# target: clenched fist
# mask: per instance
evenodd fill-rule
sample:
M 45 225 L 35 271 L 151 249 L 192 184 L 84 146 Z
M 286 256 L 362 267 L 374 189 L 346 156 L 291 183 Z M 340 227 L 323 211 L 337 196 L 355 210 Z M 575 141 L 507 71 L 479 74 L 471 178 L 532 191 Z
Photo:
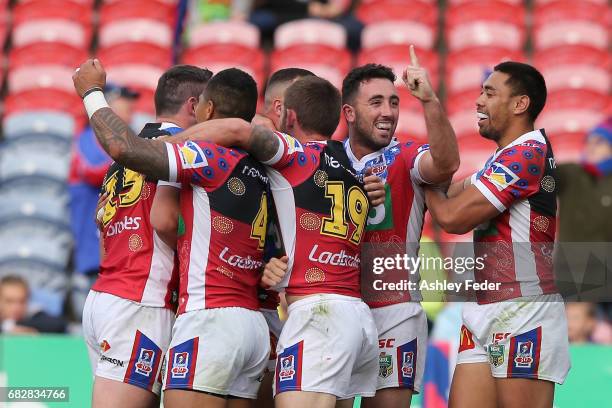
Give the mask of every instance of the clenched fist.
M 429 79 L 426 69 L 420 66 L 413 45 L 410 45 L 410 64 L 404 72 L 402 78 L 409 90 L 411 94 L 417 98 L 422 102 L 428 102 L 436 99 L 437 98 Z
M 82 98 L 87 91 L 93 88 L 97 88 L 104 89 L 106 82 L 106 73 L 100 61 L 96 59 L 88 59 L 78 68 L 76 70 L 72 77 L 75 89 L 78 95 Z
M 279 259 L 277 258 L 271 258 L 269 262 L 265 266 L 261 280 L 261 286 L 265 288 L 273 287 L 280 283 L 284 277 L 287 271 L 288 265 L 288 256 L 284 256 Z

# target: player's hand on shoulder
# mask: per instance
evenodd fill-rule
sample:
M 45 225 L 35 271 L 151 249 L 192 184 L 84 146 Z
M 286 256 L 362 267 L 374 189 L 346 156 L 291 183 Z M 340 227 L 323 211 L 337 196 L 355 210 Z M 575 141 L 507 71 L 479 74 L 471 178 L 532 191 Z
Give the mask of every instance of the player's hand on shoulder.
M 285 275 L 287 271 L 288 267 L 288 256 L 284 256 L 280 258 L 271 258 L 264 268 L 263 274 L 261 280 L 262 287 L 269 288 L 277 285 L 281 282 Z
M 81 98 L 89 89 L 96 88 L 104 89 L 106 82 L 106 73 L 101 63 L 98 59 L 88 59 L 76 69 L 72 77 L 74 86 L 77 93 Z
M 403 81 L 408 88 L 411 94 L 423 102 L 428 102 L 436 99 L 437 98 L 429 79 L 427 71 L 425 68 L 420 66 L 413 44 L 410 47 L 410 63 L 404 72 L 402 77 Z
M 384 203 L 386 193 L 383 180 L 379 177 L 371 173 L 371 169 L 368 169 L 364 178 L 365 189 L 369 200 L 371 205 L 374 207 Z

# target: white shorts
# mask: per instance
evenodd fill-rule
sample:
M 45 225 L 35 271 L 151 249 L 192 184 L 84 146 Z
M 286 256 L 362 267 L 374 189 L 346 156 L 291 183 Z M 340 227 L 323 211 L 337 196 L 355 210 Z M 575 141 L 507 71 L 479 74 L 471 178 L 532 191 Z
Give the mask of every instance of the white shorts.
M 427 319 L 419 302 L 408 302 L 372 309 L 372 314 L 378 331 L 379 363 L 377 390 L 387 388 L 406 388 L 411 389 L 416 393 L 420 392 L 425 364 L 427 345 Z
M 171 389 L 196 390 L 219 395 L 255 399 L 258 391 L 270 352 L 269 329 L 261 312 L 238 307 L 225 307 L 190 311 L 179 315 L 174 326 L 171 344 L 167 354 L 164 379 L 164 390 Z
M 162 359 L 170 343 L 174 314 L 170 309 L 146 306 L 109 294 L 91 290 L 86 299 L 83 312 L 83 330 L 94 375 L 100 377 L 134 385 L 159 394 L 161 387 L 160 371 Z
M 331 394 L 341 399 L 351 398 L 357 395 L 370 396 L 375 395 L 378 364 L 377 333 L 371 312 L 367 305 L 357 298 L 331 294 L 322 294 L 308 297 L 295 302 L 289 306 L 287 320 L 282 330 L 277 349 L 277 363 L 275 372 L 274 391 L 275 395 L 285 391 L 307 391 Z
M 568 331 L 564 305 L 562 297 L 556 294 L 518 298 L 508 301 L 481 305 L 474 303 L 464 304 L 463 315 L 463 324 L 460 335 L 460 343 L 457 364 L 481 362 L 489 363 L 493 378 L 524 378 L 546 380 L 562 384 L 567 376 L 570 366 Z
M 260 309 L 260 311 L 263 315 L 265 319 L 269 329 L 270 341 L 270 352 L 268 361 L 266 369 L 266 372 L 274 372 L 276 363 L 276 349 L 282 328 L 285 322 L 281 321 L 278 310 L 264 309 Z

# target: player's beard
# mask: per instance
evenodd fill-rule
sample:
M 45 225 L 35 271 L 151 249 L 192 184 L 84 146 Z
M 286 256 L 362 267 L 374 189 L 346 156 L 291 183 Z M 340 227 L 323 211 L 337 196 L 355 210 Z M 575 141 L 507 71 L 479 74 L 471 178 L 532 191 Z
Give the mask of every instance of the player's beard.
M 395 129 L 395 122 L 389 133 L 388 138 L 380 138 L 373 136 L 376 129 L 372 122 L 365 122 L 360 115 L 356 115 L 355 129 L 358 143 L 366 147 L 373 152 L 377 151 L 389 145 L 393 137 Z
M 486 139 L 488 139 L 496 142 L 500 140 L 501 138 L 501 134 L 502 133 L 497 130 L 490 127 L 486 128 L 482 126 L 479 130 L 480 135 Z

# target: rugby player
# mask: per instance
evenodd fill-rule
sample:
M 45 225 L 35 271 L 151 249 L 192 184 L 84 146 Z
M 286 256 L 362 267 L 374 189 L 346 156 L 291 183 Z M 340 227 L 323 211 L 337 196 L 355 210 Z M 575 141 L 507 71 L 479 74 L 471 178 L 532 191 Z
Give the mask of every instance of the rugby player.
M 361 175 L 369 168 L 386 182 L 386 198 L 384 204 L 377 206 L 368 219 L 364 241 L 379 246 L 392 247 L 384 253 L 388 256 L 398 253 L 417 258 L 425 211 L 423 184 L 435 184 L 449 181 L 459 165 L 459 154 L 454 132 L 430 83 L 426 70 L 420 66 L 414 48 L 410 46 L 411 61 L 403 75 L 403 80 L 412 95 L 422 102 L 428 133 L 429 146 L 413 142 L 400 143 L 393 138 L 399 115 L 399 97 L 394 83 L 396 78 L 391 69 L 381 65 L 369 64 L 353 69 L 343 81 L 343 113 L 348 123 L 349 138 L 343 143 L 355 170 Z M 378 382 L 376 396 L 362 400 L 362 407 L 408 407 L 413 393 L 421 391 L 427 344 L 427 320 L 420 303 L 422 299 L 419 292 L 374 293 L 371 286 L 373 279 L 367 276 L 363 283 L 371 287 L 363 289 L 364 299 L 371 309 L 378 330 L 379 356 Z M 388 279 L 414 279 L 408 271 L 395 271 Z M 368 247 L 364 250 L 376 250 Z
M 166 245 L 154 231 L 149 216 L 156 191 L 156 182 L 147 178 L 114 162 L 107 173 L 102 188 L 106 201 L 100 218 L 102 259 L 99 276 L 88 295 L 83 312 L 83 328 L 94 376 L 92 407 L 153 407 L 159 405 L 161 362 L 170 342 L 178 287 L 178 274 L 174 262 L 174 247 Z M 210 71 L 193 66 L 182 65 L 171 68 L 162 75 L 155 92 L 157 123 L 147 123 L 138 137 L 149 138 L 174 134 L 181 130 L 179 126 L 190 126 L 195 123 L 195 109 L 197 98 L 212 75 Z
M 554 383 L 563 383 L 570 368 L 567 324 L 563 301 L 554 284 L 552 260 L 556 223 L 555 161 L 550 143 L 543 129 L 534 129 L 534 123 L 546 102 L 546 86 L 543 76 L 532 66 L 516 62 L 503 62 L 496 66 L 484 83 L 476 104 L 479 132 L 481 136 L 495 142 L 498 148 L 482 169 L 470 178 L 452 185 L 446 195 L 439 191 L 426 189 L 426 203 L 433 217 L 447 232 L 461 234 L 474 230 L 475 256 L 484 258 L 484 269 L 474 271 L 477 283 L 499 283 L 499 290 L 476 291 L 476 302 L 464 305 L 459 352 L 450 393 L 449 407 L 553 407 Z
M 263 167 L 241 151 L 224 148 L 209 142 L 189 142 L 181 144 L 169 144 L 162 141 L 138 139 L 129 129 L 107 106 L 102 94 L 92 90 L 105 82 L 105 71 L 98 60 L 87 60 L 73 76 L 78 95 L 88 94 L 84 100 L 94 131 L 103 148 L 117 161 L 151 177 L 181 183 L 181 213 L 184 218 L 185 230 L 177 241 L 180 270 L 179 304 L 178 313 L 166 359 L 164 405 L 168 407 L 203 406 L 211 407 L 244 406 L 249 403 L 243 400 L 256 398 L 260 379 L 269 355 L 269 340 L 267 324 L 260 312 L 256 288 L 260 275 L 267 222 L 267 179 Z M 236 69 L 220 71 L 210 80 L 197 108 L 198 116 L 209 118 L 235 117 L 250 121 L 254 116 L 257 98 L 256 84 L 248 74 Z
M 279 287 L 285 288 L 290 313 L 280 335 L 275 379 L 275 403 L 277 407 L 314 407 L 352 406 L 352 398 L 356 395 L 373 396 L 376 388 L 377 362 L 377 334 L 370 310 L 361 300 L 359 276 L 360 244 L 364 232 L 369 205 L 367 193 L 351 168 L 351 164 L 341 143 L 329 140 L 338 125 L 341 98 L 338 90 L 326 80 L 314 76 L 295 81 L 285 92 L 280 130 L 292 133 L 295 137 L 236 120 L 218 123 L 224 130 L 208 134 L 219 144 L 245 148 L 255 157 L 267 165 L 280 225 L 283 242 L 288 258 L 288 267 Z

